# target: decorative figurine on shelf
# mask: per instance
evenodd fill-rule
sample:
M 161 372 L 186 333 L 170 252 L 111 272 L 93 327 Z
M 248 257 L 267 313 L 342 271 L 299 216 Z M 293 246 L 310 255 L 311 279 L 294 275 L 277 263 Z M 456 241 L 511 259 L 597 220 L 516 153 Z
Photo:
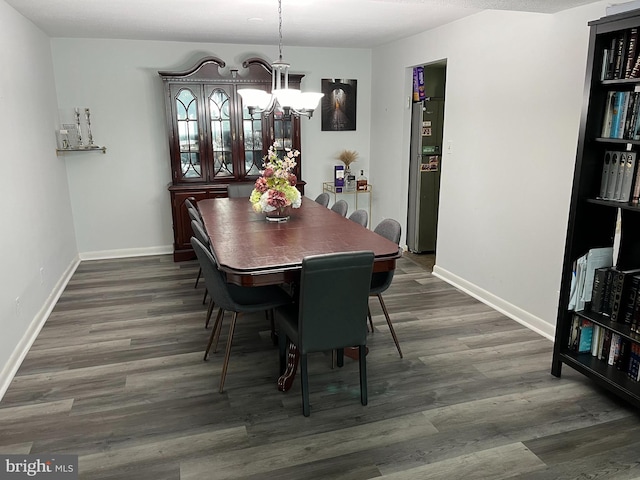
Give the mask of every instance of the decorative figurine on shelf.
M 262 176 L 256 180 L 254 189 L 251 194 L 250 200 L 256 212 L 264 212 L 268 221 L 285 221 L 290 218 L 290 208 L 299 208 L 302 200 L 300 192 L 295 186 L 298 178 L 291 172 L 297 164 L 295 160 L 300 154 L 299 150 L 284 148 L 285 154 L 283 158 L 279 159 L 275 144 L 269 147 L 268 153 L 264 158 Z
M 94 143 L 91 130 L 90 113 L 90 112 L 89 108 L 85 108 L 85 116 L 87 124 L 87 128 L 88 144 L 90 147 L 94 145 Z
M 81 131 L 80 112 L 79 108 L 76 107 L 75 110 L 76 124 L 77 130 L 78 146 L 81 148 L 83 144 Z

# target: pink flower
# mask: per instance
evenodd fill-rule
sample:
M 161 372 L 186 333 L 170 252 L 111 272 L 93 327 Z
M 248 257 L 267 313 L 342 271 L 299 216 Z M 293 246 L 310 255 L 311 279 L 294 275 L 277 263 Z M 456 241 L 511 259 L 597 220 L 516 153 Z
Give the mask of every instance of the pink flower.
M 290 174 L 288 178 L 289 184 L 292 186 L 296 186 L 297 182 L 297 178 L 295 174 Z
M 286 195 L 282 192 L 275 190 L 268 190 L 268 196 L 267 203 L 272 206 L 276 208 L 283 207 L 287 205 L 287 200 Z
M 259 192 L 262 193 L 266 192 L 268 189 L 267 180 L 263 177 L 261 177 L 256 180 L 254 188 Z
M 274 174 L 274 170 L 272 167 L 268 167 L 266 168 L 265 169 L 263 175 L 265 178 L 269 178 L 273 176 Z

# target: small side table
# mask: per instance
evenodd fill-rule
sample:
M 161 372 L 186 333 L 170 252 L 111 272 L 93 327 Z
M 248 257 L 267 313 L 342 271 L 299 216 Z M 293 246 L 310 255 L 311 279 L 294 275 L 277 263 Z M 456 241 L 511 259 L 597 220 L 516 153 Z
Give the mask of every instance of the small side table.
M 368 184 L 366 190 L 362 190 L 346 191 L 344 187 L 335 187 L 334 182 L 323 182 L 323 192 L 326 192 L 333 196 L 333 204 L 339 199 L 344 199 L 349 205 L 349 211 L 347 217 L 357 209 L 363 209 L 367 211 L 369 219 L 369 227 L 371 223 L 372 203 L 372 185 Z M 342 192 L 337 190 L 342 188 Z

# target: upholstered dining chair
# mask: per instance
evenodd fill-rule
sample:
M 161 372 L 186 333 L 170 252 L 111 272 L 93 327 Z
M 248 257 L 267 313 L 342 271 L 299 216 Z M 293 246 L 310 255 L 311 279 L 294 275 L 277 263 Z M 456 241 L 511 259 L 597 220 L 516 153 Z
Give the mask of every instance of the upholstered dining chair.
M 308 417 L 310 413 L 307 360 L 308 353 L 338 349 L 338 365 L 342 366 L 344 347 L 359 346 L 360 392 L 362 405 L 367 405 L 366 346 L 367 327 L 365 319 L 368 303 L 369 288 L 374 258 L 374 253 L 364 251 L 310 256 L 303 259 L 299 288 L 299 298 L 297 303 L 275 308 L 275 317 L 279 335 L 280 355 L 280 370 L 284 372 L 287 345 L 289 340 L 297 346 L 299 351 L 303 414 Z
M 188 198 L 185 203 L 191 222 L 195 222 L 202 227 L 204 231 L 204 225 L 201 217 L 198 211 L 192 203 L 187 204 Z M 194 287 L 194 288 L 198 288 L 199 281 L 202 275 L 202 268 L 200 268 L 198 272 Z M 203 304 L 204 304 L 206 297 L 206 291 L 203 300 Z
M 337 213 L 338 213 L 344 217 L 346 217 L 346 216 L 348 209 L 348 204 L 344 199 L 343 201 L 342 199 L 337 201 L 332 205 L 331 210 Z
M 184 203 L 187 209 L 188 208 L 192 208 L 198 211 L 196 204 L 193 203 L 190 198 L 186 198 L 188 199 L 185 199 Z
M 328 204 L 330 200 L 330 196 L 327 192 L 323 192 L 316 197 L 314 201 L 324 206 L 324 207 L 328 207 Z
M 382 293 L 388 289 L 392 282 L 394 274 L 394 270 L 386 272 L 376 272 L 371 276 L 370 295 L 377 297 L 384 314 L 385 318 L 398 351 L 401 358 L 404 358 L 393 326 L 386 306 L 382 297 Z M 375 227 L 374 232 L 382 236 L 395 243 L 399 243 L 401 232 L 401 226 L 395 219 L 384 219 Z M 369 308 L 367 313 L 372 333 L 374 330 L 374 326 L 370 310 Z
M 211 246 L 209 237 L 205 231 L 201 224 L 192 219 L 191 225 L 194 236 L 211 252 Z M 213 310 L 215 307 L 215 303 L 211 296 L 208 308 L 207 313 L 205 324 L 205 328 L 208 328 Z M 205 303 L 207 294 L 209 289 L 205 287 L 205 291 L 203 301 Z M 202 268 L 199 269 L 202 271 Z
M 254 182 L 244 182 L 242 183 L 232 183 L 227 186 L 227 193 L 229 198 L 249 198 L 254 188 L 255 184 Z
M 206 246 L 195 237 L 191 237 L 191 243 L 201 265 L 206 285 L 210 295 L 219 309 L 204 356 L 206 361 L 215 336 L 216 344 L 223 321 L 224 311 L 234 312 L 229 329 L 224 359 L 222 367 L 218 392 L 223 393 L 224 384 L 228 367 L 234 332 L 238 316 L 242 313 L 248 313 L 272 310 L 277 307 L 291 303 L 292 299 L 284 290 L 277 286 L 242 287 L 227 283 L 224 274 L 217 267 L 217 262 L 213 250 L 209 250 Z
M 359 210 L 355 210 L 349 217 L 349 220 L 351 220 L 356 223 L 357 223 L 366 228 L 368 223 L 368 213 L 367 211 L 362 209 L 357 209 Z

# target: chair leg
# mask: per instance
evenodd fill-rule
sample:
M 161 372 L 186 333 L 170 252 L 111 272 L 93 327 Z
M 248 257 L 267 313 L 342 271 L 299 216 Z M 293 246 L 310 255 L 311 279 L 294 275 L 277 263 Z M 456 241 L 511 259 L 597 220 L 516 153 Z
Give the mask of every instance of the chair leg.
M 368 394 L 366 364 L 366 347 L 363 345 L 359 345 L 359 363 L 360 379 L 361 401 L 361 405 L 367 405 L 368 401 Z
M 208 295 L 208 291 L 205 287 L 205 289 L 202 302 L 203 306 L 205 304 L 207 295 Z
M 343 367 L 344 363 L 344 348 L 339 348 L 337 349 L 336 350 L 336 363 L 339 368 Z
M 394 329 L 392 324 L 387 310 L 381 294 L 377 294 L 378 298 L 384 314 L 392 336 L 400 356 L 400 358 L 404 358 Z
M 198 273 L 195 284 L 194 288 L 197 288 L 199 281 L 200 278 L 202 274 L 202 269 L 200 266 Z
M 303 414 L 306 418 L 310 415 L 309 392 L 308 381 L 307 358 L 307 354 L 301 354 L 300 357 L 301 382 L 301 386 L 303 407 Z
M 368 313 L 368 318 L 371 330 L 371 333 L 374 333 L 374 327 L 370 310 L 369 306 L 368 305 L 368 310 L 367 315 Z
M 219 392 L 223 394 L 223 389 L 227 371 L 229 361 L 230 353 L 233 337 L 236 321 L 238 316 L 238 312 L 234 312 L 232 320 L 230 325 L 229 330 L 226 349 L 225 356 L 222 368 L 220 381 Z
M 270 323 L 272 344 L 275 346 L 275 345 L 279 345 L 278 336 L 275 325 L 275 314 L 273 309 L 270 309 L 265 311 L 266 317 L 267 319 Z
M 215 302 L 211 299 L 208 306 L 207 315 L 205 323 L 205 329 L 208 328 L 209 323 L 211 318 L 212 312 L 215 306 Z
M 219 330 L 219 326 L 222 322 L 221 321 L 224 311 L 223 309 L 219 309 L 216 319 L 214 323 L 204 356 L 204 358 L 205 362 L 208 358 L 208 355 L 212 344 L 213 342 L 216 331 Z

